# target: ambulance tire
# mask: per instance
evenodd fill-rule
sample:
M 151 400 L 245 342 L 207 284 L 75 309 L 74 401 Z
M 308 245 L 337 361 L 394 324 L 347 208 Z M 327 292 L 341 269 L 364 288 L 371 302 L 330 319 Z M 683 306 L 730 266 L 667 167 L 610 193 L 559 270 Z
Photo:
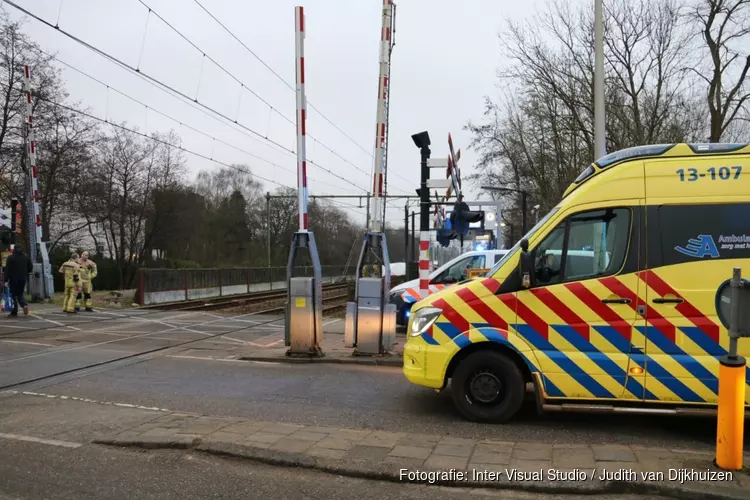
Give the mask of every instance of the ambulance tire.
M 452 399 L 462 416 L 472 421 L 487 423 L 505 423 L 515 415 L 523 403 L 525 391 L 525 384 L 523 376 L 517 365 L 504 354 L 492 351 L 478 351 L 461 360 L 453 373 L 451 384 Z

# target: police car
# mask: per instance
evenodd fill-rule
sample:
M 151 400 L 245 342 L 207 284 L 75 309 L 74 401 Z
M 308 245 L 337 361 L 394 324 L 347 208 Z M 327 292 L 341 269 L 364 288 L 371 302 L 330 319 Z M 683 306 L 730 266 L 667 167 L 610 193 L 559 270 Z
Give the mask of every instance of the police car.
M 449 286 L 466 280 L 470 269 L 488 269 L 493 267 L 509 250 L 487 250 L 466 252 L 451 260 L 431 273 L 429 287 L 431 293 L 441 290 Z M 389 301 L 397 306 L 397 324 L 404 327 L 408 322 L 409 315 L 412 305 L 419 300 L 419 279 L 414 279 L 392 288 L 390 292 Z

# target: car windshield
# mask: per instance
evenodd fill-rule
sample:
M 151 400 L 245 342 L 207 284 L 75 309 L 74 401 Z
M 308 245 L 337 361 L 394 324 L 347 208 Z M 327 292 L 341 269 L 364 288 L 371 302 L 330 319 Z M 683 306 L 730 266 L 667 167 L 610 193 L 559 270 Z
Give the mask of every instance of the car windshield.
M 559 211 L 559 206 L 554 208 L 548 213 L 530 230 L 491 268 L 484 276 L 489 277 L 493 276 L 519 249 L 521 240 L 526 239 L 530 239 L 553 215 Z

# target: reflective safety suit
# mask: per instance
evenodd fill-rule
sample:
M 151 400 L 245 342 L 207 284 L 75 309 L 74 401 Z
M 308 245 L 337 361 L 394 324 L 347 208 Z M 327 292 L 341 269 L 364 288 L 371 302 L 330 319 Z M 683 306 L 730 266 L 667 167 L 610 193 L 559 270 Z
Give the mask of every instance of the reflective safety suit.
M 80 271 L 81 267 L 76 260 L 71 259 L 63 263 L 58 272 L 64 273 L 65 279 L 64 310 L 66 312 L 75 312 L 75 308 L 76 296 L 80 287 Z
M 90 312 L 93 306 L 92 297 L 92 281 L 97 275 L 97 266 L 92 260 L 81 258 L 77 261 L 81 268 L 80 271 L 80 290 L 77 294 L 76 299 L 76 310 L 79 310 L 81 305 L 80 302 L 83 295 L 85 309 Z

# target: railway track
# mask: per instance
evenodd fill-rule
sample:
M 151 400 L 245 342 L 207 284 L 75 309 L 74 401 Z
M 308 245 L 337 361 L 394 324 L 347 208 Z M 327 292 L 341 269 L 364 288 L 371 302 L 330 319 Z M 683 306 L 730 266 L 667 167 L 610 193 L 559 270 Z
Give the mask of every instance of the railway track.
M 283 303 L 287 296 L 287 289 L 279 289 L 281 290 L 257 292 L 248 294 L 236 295 L 163 304 L 158 304 L 146 306 L 140 309 L 166 310 L 173 311 L 213 311 L 226 309 L 245 308 L 254 310 L 258 308 L 258 312 L 283 312 L 285 307 Z M 323 311 L 330 311 L 344 307 L 349 296 L 349 284 L 345 283 L 323 284 Z

